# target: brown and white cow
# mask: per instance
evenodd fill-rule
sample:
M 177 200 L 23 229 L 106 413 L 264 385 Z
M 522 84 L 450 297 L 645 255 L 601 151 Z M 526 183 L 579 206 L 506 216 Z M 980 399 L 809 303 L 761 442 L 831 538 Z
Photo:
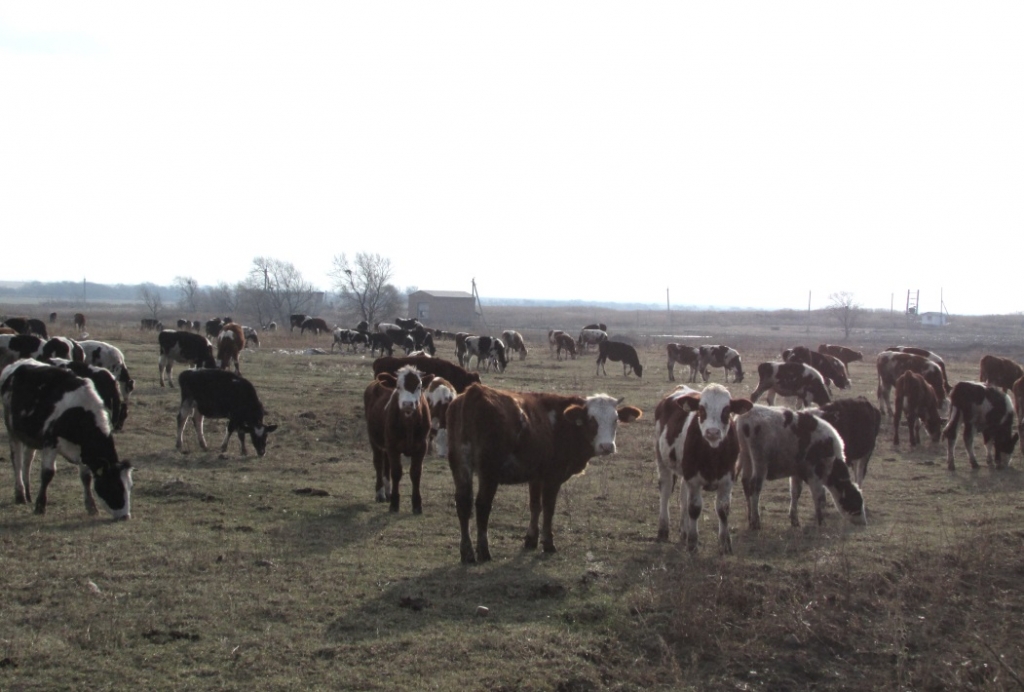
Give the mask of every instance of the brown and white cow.
M 577 345 L 570 335 L 563 333 L 555 333 L 556 345 L 556 356 L 557 360 L 562 360 L 562 352 L 565 351 L 568 357 L 575 360 L 577 356 Z
M 850 382 L 845 364 L 834 356 L 813 351 L 804 346 L 798 346 L 785 350 L 782 354 L 782 360 L 786 362 L 799 362 L 809 365 L 817 370 L 825 380 L 827 384 L 834 384 L 840 389 L 845 389 L 850 386 Z
M 836 429 L 843 441 L 846 461 L 854 480 L 858 485 L 862 484 L 866 475 L 867 467 L 874 450 L 881 423 L 881 411 L 864 397 L 859 397 L 836 400 L 819 408 L 804 410 L 824 420 Z
M 457 395 L 455 387 L 442 377 L 433 377 L 427 385 L 424 394 L 428 406 L 431 414 L 431 430 L 428 439 L 428 452 L 442 457 L 447 457 L 447 431 L 446 418 L 447 410 L 451 402 Z
M 381 373 L 364 391 L 364 409 L 376 476 L 376 498 L 378 502 L 390 501 L 390 512 L 399 512 L 400 497 L 399 486 L 403 471 L 403 459 L 409 459 L 409 474 L 412 486 L 412 511 L 416 514 L 422 513 L 422 498 L 420 492 L 420 482 L 423 460 L 431 427 L 431 416 L 423 391 L 423 376 L 412 366 L 402 366 L 394 376 L 389 373 Z
M 898 377 L 895 384 L 895 408 L 893 422 L 893 444 L 898 447 L 901 416 L 905 411 L 909 433 L 910 447 L 920 444 L 919 422 L 923 422 L 933 442 L 938 442 L 942 431 L 942 422 L 940 418 L 938 400 L 933 387 L 918 373 L 908 370 Z
M 749 527 L 754 530 L 761 529 L 759 497 L 765 481 L 788 477 L 790 481 L 791 500 L 789 515 L 792 526 L 799 526 L 797 506 L 804 481 L 809 485 L 814 502 L 816 523 L 820 526 L 824 520 L 825 494 L 826 488 L 837 507 L 853 524 L 866 525 L 865 505 L 861 489 L 852 479 L 845 459 L 843 441 L 836 429 L 822 419 L 808 412 L 790 410 L 786 408 L 756 405 L 736 421 L 740 449 L 737 465 L 747 502 Z
M 501 338 L 509 352 L 514 352 L 518 354 L 518 359 L 522 360 L 526 359 L 528 352 L 522 336 L 518 331 L 512 330 L 503 330 Z
M 548 331 L 548 339 L 550 350 L 551 355 L 555 355 L 557 343 L 557 335 L 561 334 L 565 334 L 564 330 L 557 330 L 553 329 Z
M 876 369 L 878 376 L 878 386 L 877 393 L 879 408 L 883 408 L 890 417 L 893 413 L 893 408 L 890 399 L 890 392 L 899 376 L 908 370 L 921 374 L 924 378 L 933 388 L 941 409 L 945 406 L 948 391 L 945 386 L 943 371 L 937 363 L 921 355 L 889 350 L 878 353 L 876 360 Z
M 862 352 L 840 345 L 824 344 L 820 344 L 817 349 L 818 353 L 830 355 L 840 360 L 847 368 L 851 362 L 860 361 L 864 360 Z
M 374 360 L 373 367 L 374 377 L 383 372 L 388 372 L 395 375 L 402 366 L 413 365 L 419 372 L 442 378 L 451 384 L 455 389 L 457 393 L 461 393 L 472 384 L 481 382 L 480 375 L 475 372 L 470 372 L 458 365 L 442 358 L 425 356 L 413 356 L 399 357 L 383 356 Z
M 631 406 L 619 407 L 621 401 L 600 393 L 586 398 L 552 393 L 503 391 L 474 384 L 450 404 L 447 416 L 449 443 L 448 459 L 455 485 L 456 504 L 461 533 L 460 555 L 463 563 L 489 560 L 488 523 L 493 499 L 499 485 L 525 483 L 529 485 L 531 519 L 525 540 L 525 549 L 535 549 L 540 541 L 545 552 L 555 552 L 552 526 L 557 496 L 563 483 L 585 470 L 591 457 L 611 454 L 616 451 L 615 438 L 618 422 L 630 422 L 641 417 L 641 410 Z M 477 541 L 475 554 L 469 532 L 469 522 L 473 509 L 473 475 L 479 479 L 475 503 L 477 511 Z M 543 512 L 543 525 L 538 523 Z
M 802 405 L 808 406 L 812 404 L 823 406 L 831 401 L 831 396 L 820 373 L 811 366 L 797 362 L 765 362 L 758 365 L 759 384 L 749 398 L 755 403 L 761 395 L 767 393 L 767 400 L 770 405 L 774 404 L 776 396 L 796 397 Z
M 234 323 L 230 323 L 223 326 L 217 340 L 217 359 L 221 370 L 227 370 L 229 365 L 233 363 L 235 373 L 240 375 L 239 362 L 239 355 L 245 344 L 245 339 L 242 327 Z
M 733 348 L 723 345 L 714 345 L 706 344 L 699 347 L 699 358 L 698 369 L 705 383 L 710 377 L 710 367 L 724 368 L 724 381 L 728 382 L 729 371 L 733 371 L 733 381 L 737 383 L 742 382 L 744 377 L 740 354 Z
M 999 387 L 1005 390 L 1012 389 L 1014 382 L 1024 376 L 1024 368 L 1011 359 L 992 355 L 984 355 L 980 361 L 980 370 L 979 381 Z
M 888 347 L 887 351 L 906 353 L 921 356 L 936 364 L 941 369 L 944 390 L 947 395 L 951 391 L 951 387 L 948 381 L 946 373 L 946 366 L 943 358 L 931 351 L 918 347 L 906 346 L 902 346 Z
M 697 377 L 699 362 L 699 350 L 695 347 L 674 343 L 670 343 L 666 345 L 667 358 L 667 368 L 670 381 L 674 381 L 674 367 L 676 363 L 689 366 L 690 372 L 689 382 L 695 382 Z
M 667 541 L 669 537 L 669 505 L 676 477 L 682 479 L 680 491 L 681 539 L 692 552 L 698 547 L 698 525 L 703 506 L 702 490 L 717 491 L 716 510 L 719 523 L 719 542 L 722 553 L 732 553 L 728 524 L 732 487 L 736 477 L 736 463 L 739 449 L 733 417 L 750 410 L 752 403 L 746 399 L 733 399 L 726 387 L 710 383 L 701 393 L 682 384 L 660 401 L 655 410 L 655 447 L 659 473 L 660 505 L 658 528 L 658 541 Z
M 1013 404 L 1007 392 L 993 385 L 962 381 L 954 386 L 950 396 L 950 418 L 941 435 L 947 440 L 947 469 L 955 472 L 954 449 L 958 426 L 962 423 L 964 428 L 963 437 L 972 469 L 980 468 L 974 453 L 973 437 L 976 430 L 981 431 L 986 448 L 988 465 L 1001 469 L 1007 465 L 1020 435 L 1015 428 L 1017 422 Z

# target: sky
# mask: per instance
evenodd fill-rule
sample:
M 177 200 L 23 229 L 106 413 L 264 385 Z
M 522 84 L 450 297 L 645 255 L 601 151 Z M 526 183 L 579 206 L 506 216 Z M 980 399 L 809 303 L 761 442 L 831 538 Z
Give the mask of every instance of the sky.
M 974 315 L 1024 311 L 1024 294 L 987 281 L 993 269 L 1008 277 L 1024 243 L 1024 2 L 515 2 L 98 2 L 6 2 L 0 5 L 0 220 L 6 256 L 0 279 L 171 284 L 176 276 L 191 276 L 204 285 L 240 282 L 260 255 L 291 262 L 315 286 L 329 290 L 332 257 L 372 252 L 390 258 L 398 288 L 469 291 L 474 277 L 482 297 L 634 302 L 766 309 L 826 307 L 831 293 L 845 291 L 866 308 L 903 308 L 908 290 L 920 291 L 920 310 Z M 44 261 L 11 262 L 12 252 L 31 251 L 38 242 L 48 246 Z

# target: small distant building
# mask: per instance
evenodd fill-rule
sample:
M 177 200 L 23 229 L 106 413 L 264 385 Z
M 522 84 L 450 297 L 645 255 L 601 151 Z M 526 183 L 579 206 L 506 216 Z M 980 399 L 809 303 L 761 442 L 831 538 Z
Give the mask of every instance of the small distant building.
M 475 299 L 472 294 L 464 291 L 448 291 L 418 290 L 408 295 L 408 316 L 416 318 L 426 325 L 437 328 L 457 326 L 472 327 L 477 323 L 478 318 L 475 307 Z
M 946 326 L 948 323 L 948 314 L 941 312 L 924 312 L 919 314 L 920 322 L 923 326 Z

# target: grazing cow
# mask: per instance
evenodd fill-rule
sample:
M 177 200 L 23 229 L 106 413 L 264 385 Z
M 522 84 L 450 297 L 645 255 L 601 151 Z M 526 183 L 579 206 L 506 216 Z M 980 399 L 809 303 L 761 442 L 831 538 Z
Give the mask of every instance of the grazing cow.
M 493 364 L 498 372 L 504 372 L 508 363 L 504 343 L 498 338 L 487 336 L 468 336 L 465 340 L 466 351 L 465 362 L 468 366 L 470 358 L 475 356 L 477 360 L 476 367 L 480 369 L 482 359 L 485 363 L 483 368 L 488 372 Z
M 447 434 L 446 415 L 448 407 L 457 394 L 454 386 L 443 378 L 430 376 L 431 378 L 424 392 L 424 396 L 431 413 L 431 430 L 428 439 L 428 452 L 443 457 L 447 457 Z
M 890 392 L 899 376 L 909 370 L 921 374 L 933 388 L 940 406 L 944 408 L 948 391 L 944 384 L 944 378 L 942 370 L 935 362 L 921 355 L 888 350 L 879 353 L 876 359 L 876 368 L 878 375 L 877 395 L 880 408 L 883 408 L 890 417 L 893 413 L 893 408 L 889 398 Z
M 855 482 L 860 485 L 866 475 L 867 467 L 874 450 L 881 422 L 881 412 L 863 396 L 857 398 L 836 400 L 817 409 L 806 409 L 805 412 L 813 414 L 826 421 L 836 429 L 843 441 L 846 461 Z
M 556 356 L 557 360 L 562 360 L 563 349 L 571 359 L 575 360 L 577 356 L 577 345 L 570 335 L 563 333 L 555 333 L 556 345 Z
M 553 329 L 548 331 L 548 339 L 550 350 L 551 355 L 555 355 L 557 344 L 557 336 L 560 334 L 565 334 L 564 330 L 555 330 Z
M 158 336 L 160 352 L 158 371 L 161 387 L 164 387 L 164 375 L 166 374 L 168 386 L 173 387 L 171 376 L 173 362 L 186 363 L 193 367 L 216 368 L 217 364 L 213 355 L 213 347 L 209 340 L 201 335 L 185 331 L 169 330 L 163 330 Z
M 104 368 L 111 372 L 117 381 L 121 397 L 122 405 L 122 412 L 117 418 L 122 421 L 122 425 L 128 414 L 128 402 L 135 384 L 125 363 L 123 353 L 116 347 L 105 342 L 92 340 L 85 340 L 77 343 L 83 349 L 86 364 Z M 120 426 L 114 429 L 119 430 Z
M 389 323 L 378 323 L 376 327 L 377 333 L 386 335 L 392 345 L 402 348 L 407 355 L 416 349 L 417 340 L 409 331 L 395 324 Z M 425 330 L 418 333 L 422 338 L 425 334 Z
M 905 410 L 909 433 L 910 447 L 920 444 L 919 422 L 923 422 L 933 442 L 939 441 L 942 428 L 937 399 L 934 389 L 920 374 L 907 370 L 898 377 L 895 384 L 895 408 L 893 422 L 893 444 L 898 447 L 901 416 Z
M 634 407 L 619 407 L 621 401 L 602 394 L 586 398 L 559 394 L 501 391 L 477 384 L 470 387 L 449 405 L 447 420 L 449 440 L 448 459 L 456 489 L 455 498 L 461 533 L 460 555 L 463 563 L 491 560 L 487 531 L 492 502 L 499 485 L 529 483 L 531 518 L 525 540 L 525 549 L 536 549 L 539 538 L 545 552 L 555 552 L 552 525 L 557 496 L 562 484 L 571 477 L 584 471 L 591 457 L 616 452 L 615 437 L 618 421 L 629 422 L 641 417 L 642 411 Z M 473 510 L 473 475 L 478 476 L 477 509 L 477 541 L 475 557 L 468 524 Z M 543 511 L 543 527 L 538 528 L 538 518 Z
M 81 363 L 86 359 L 82 348 L 78 343 L 71 339 L 66 337 L 52 337 L 43 344 L 41 354 L 41 358 L 58 358 Z
M 475 372 L 470 372 L 458 365 L 442 358 L 423 356 L 393 357 L 387 356 L 376 359 L 373 364 L 373 371 L 375 376 L 385 372 L 395 375 L 402 366 L 412 365 L 421 373 L 444 379 L 454 387 L 457 393 L 461 393 L 472 384 L 481 382 L 479 374 Z
M 724 380 L 728 383 L 728 374 L 730 370 L 734 373 L 734 383 L 742 382 L 744 375 L 740 355 L 736 350 L 724 345 L 701 345 L 698 352 L 699 356 L 698 369 L 705 383 L 709 380 L 710 372 L 709 367 L 720 367 L 724 369 Z
M 1014 428 L 1016 422 L 1014 406 L 1007 392 L 995 386 L 971 382 L 961 381 L 954 386 L 950 396 L 950 417 L 941 435 L 947 440 L 947 460 L 948 470 L 955 471 L 954 452 L 958 426 L 963 423 L 963 437 L 972 469 L 980 468 L 974 453 L 974 434 L 976 429 L 981 431 L 986 448 L 988 465 L 1000 470 L 1007 465 L 1020 435 Z
M 42 463 L 40 487 L 35 502 L 35 513 L 45 514 L 48 486 L 55 474 L 55 464 L 58 453 L 78 465 L 87 513 L 95 516 L 97 508 L 92 492 L 93 484 L 100 501 L 115 519 L 130 519 L 131 465 L 118 459 L 108 415 L 94 385 L 67 369 L 24 359 L 5 368 L 0 375 L 0 389 L 15 478 L 15 503 L 32 502 L 28 478 L 35 451 L 40 449 Z
M 311 317 L 307 317 L 302 323 L 300 327 L 300 336 L 307 330 L 313 331 L 318 336 L 322 333 L 330 332 L 330 329 L 322 318 Z
M 355 353 L 357 344 L 362 344 L 364 352 L 369 344 L 368 334 L 351 329 L 343 329 L 339 327 L 334 329 L 332 333 L 333 337 L 331 348 L 331 352 L 333 352 L 335 345 L 339 346 L 339 351 L 341 351 L 343 345 L 349 345 L 351 352 Z
M 817 349 L 818 353 L 830 355 L 840 360 L 847 368 L 851 362 L 863 360 L 863 353 L 850 348 L 838 345 L 826 344 L 820 344 Z
M 699 364 L 699 350 L 694 347 L 673 343 L 668 343 L 666 347 L 668 359 L 667 364 L 667 368 L 670 381 L 674 381 L 674 367 L 676 363 L 683 365 L 688 365 L 690 369 L 690 373 L 689 382 L 695 382 L 697 376 Z
M 79 312 L 74 314 L 74 327 L 80 331 L 84 331 L 86 326 L 86 316 L 82 313 Z
M 242 376 L 225 370 L 209 369 L 183 370 L 178 377 L 181 396 L 181 402 L 177 418 L 176 450 L 183 451 L 183 430 L 191 416 L 201 450 L 208 450 L 203 429 L 204 418 L 228 419 L 226 435 L 220 449 L 221 453 L 225 453 L 232 435 L 236 433 L 240 441 L 242 456 L 247 455 L 245 434 L 248 433 L 258 457 L 263 457 L 266 452 L 268 435 L 277 429 L 277 425 L 266 425 L 264 421 L 265 411 L 253 385 Z
M 272 333 L 277 331 L 278 327 L 276 321 L 272 321 L 266 327 L 267 331 L 272 332 Z
M 593 329 L 608 332 L 606 323 L 593 323 L 585 326 L 584 329 Z
M 524 360 L 527 356 L 528 352 L 521 334 L 517 331 L 513 330 L 506 330 L 502 332 L 502 340 L 510 352 L 514 352 L 518 354 L 518 360 Z
M 245 345 L 245 338 L 241 325 L 230 323 L 223 326 L 221 333 L 217 338 L 217 360 L 221 369 L 226 370 L 233 362 L 235 374 L 240 374 L 239 363 L 239 355 Z
M 827 384 L 834 384 L 841 389 L 849 388 L 850 383 L 846 367 L 839 359 L 833 356 L 813 351 L 803 346 L 797 346 L 792 349 L 788 349 L 782 353 L 782 360 L 786 362 L 799 362 L 809 365 L 817 370 L 825 380 Z
M 1012 389 L 1014 382 L 1024 376 L 1024 368 L 1009 358 L 1005 358 L 992 355 L 984 355 L 980 361 L 980 372 L 979 379 L 982 383 L 994 385 L 1005 390 Z
M 294 328 L 301 328 L 303 324 L 307 318 L 307 315 L 299 313 L 290 315 L 290 331 L 294 331 Z
M 409 474 L 412 486 L 412 511 L 416 514 L 423 513 L 420 486 L 423 459 L 426 453 L 428 437 L 431 429 L 431 412 L 424 397 L 422 374 L 413 366 L 407 365 L 400 368 L 395 375 L 382 372 L 364 391 L 364 409 L 376 476 L 376 498 L 378 502 L 390 501 L 389 511 L 398 512 L 400 503 L 399 485 L 403 472 L 403 458 L 409 458 Z
M 3 325 L 12 329 L 18 334 L 29 334 L 28 319 L 30 318 L 24 317 L 12 317 L 4 320 Z
M 808 406 L 812 404 L 823 406 L 832 400 L 822 375 L 811 366 L 796 362 L 765 362 L 758 365 L 757 369 L 759 380 L 758 386 L 750 397 L 752 402 L 756 402 L 761 395 L 768 392 L 767 400 L 770 405 L 774 404 L 775 396 L 796 397 L 802 405 Z
M 374 332 L 366 335 L 368 345 L 370 349 L 371 355 L 375 355 L 379 351 L 382 356 L 386 352 L 389 357 L 393 355 L 393 342 L 387 334 Z
M 27 331 L 24 333 L 33 334 L 40 337 L 45 340 L 49 338 L 45 324 L 42 320 L 34 318 L 28 318 L 26 322 L 27 326 Z
M 631 372 L 635 372 L 638 378 L 642 377 L 643 366 L 639 362 L 638 354 L 633 346 L 625 343 L 605 340 L 598 344 L 599 354 L 596 362 L 598 370 L 606 375 L 605 364 L 608 359 L 614 362 L 622 362 L 624 377 Z
M 597 346 L 599 343 L 608 339 L 607 331 L 595 328 L 584 328 L 580 333 L 577 344 L 581 352 L 585 352 L 589 351 L 590 346 Z
M 91 365 L 81 362 L 72 361 L 65 359 L 56 358 L 47 361 L 51 364 L 68 369 L 79 377 L 90 380 L 93 384 L 104 406 L 115 432 L 122 430 L 127 416 L 127 406 L 121 394 L 120 387 L 114 375 L 104 367 Z
M 943 385 L 946 395 L 951 391 L 951 387 L 948 381 L 946 373 L 946 366 L 943 358 L 937 354 L 928 350 L 917 347 L 907 346 L 888 347 L 886 351 L 906 353 L 921 356 L 938 365 L 941 371 Z
M 140 321 L 140 330 L 163 330 L 162 324 L 159 320 L 151 318 L 142 318 Z
M 259 335 L 255 328 L 248 326 L 242 326 L 245 342 L 245 347 L 247 348 L 251 347 L 257 349 L 260 347 Z
M 737 465 L 747 502 L 749 527 L 754 530 L 761 529 L 759 497 L 765 481 L 790 477 L 791 502 L 789 514 L 792 527 L 799 526 L 797 505 L 804 481 L 809 485 L 814 502 L 816 523 L 820 526 L 824 522 L 825 489 L 829 491 L 838 509 L 857 525 L 866 525 L 865 505 L 861 489 L 852 479 L 844 456 L 843 441 L 836 429 L 820 418 L 808 412 L 797 412 L 785 408 L 756 405 L 737 419 L 740 452 Z
M 747 399 L 733 399 L 726 387 L 710 383 L 701 393 L 682 384 L 660 401 L 655 410 L 656 456 L 659 474 L 660 502 L 658 541 L 667 541 L 669 537 L 669 504 L 676 477 L 682 479 L 680 494 L 681 541 L 685 541 L 689 550 L 696 550 L 698 543 L 698 525 L 703 506 L 702 490 L 717 490 L 716 510 L 719 521 L 719 542 L 722 553 L 732 553 L 728 522 L 732 487 L 735 480 L 738 449 L 734 417 L 749 410 L 753 404 Z
M 55 312 L 51 312 L 49 315 L 49 323 L 52 324 L 56 324 L 58 318 L 58 314 Z

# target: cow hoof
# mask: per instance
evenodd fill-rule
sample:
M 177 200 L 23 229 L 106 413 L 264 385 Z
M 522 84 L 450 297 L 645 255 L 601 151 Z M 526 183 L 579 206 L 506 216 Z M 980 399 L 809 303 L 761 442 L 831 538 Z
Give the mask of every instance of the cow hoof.
M 25 504 L 31 500 L 25 495 L 16 495 L 14 500 L 15 504 Z
M 45 505 L 41 505 L 37 504 L 36 505 L 34 509 L 34 513 L 38 515 L 42 515 L 45 514 Z
M 524 549 L 529 550 L 535 550 L 538 546 L 538 537 L 534 536 L 526 535 L 524 542 Z
M 397 504 L 392 503 L 389 507 L 389 511 L 392 513 L 397 513 L 399 512 L 399 508 Z
M 422 513 L 422 507 L 413 507 L 412 512 L 417 515 L 421 515 Z
M 666 528 L 666 530 L 659 530 L 656 538 L 657 542 L 668 542 L 669 538 L 669 532 Z
M 556 546 L 552 543 L 544 543 L 543 548 L 543 553 L 553 553 L 557 552 Z
M 491 560 L 491 556 L 488 550 L 482 550 L 478 549 L 476 557 L 478 562 L 486 562 Z
M 471 550 L 469 553 L 463 552 L 461 556 L 461 562 L 464 564 L 476 564 L 476 559 Z

